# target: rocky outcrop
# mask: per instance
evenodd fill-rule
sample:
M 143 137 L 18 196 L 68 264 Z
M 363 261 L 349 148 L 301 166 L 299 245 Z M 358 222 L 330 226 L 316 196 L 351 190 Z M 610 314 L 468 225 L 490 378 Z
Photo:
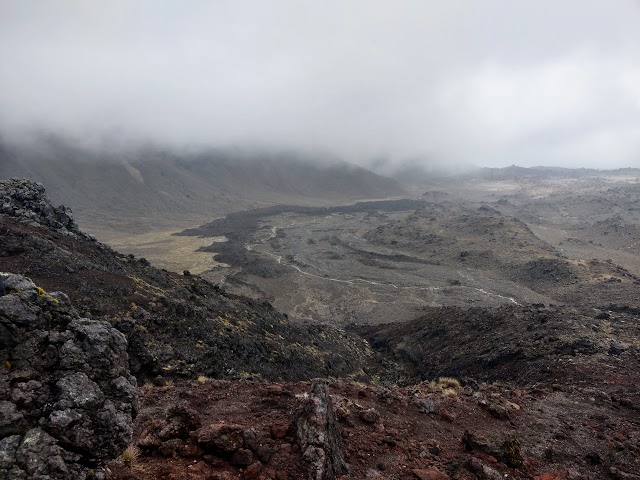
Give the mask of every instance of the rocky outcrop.
M 0 213 L 16 218 L 25 223 L 35 225 L 39 225 L 51 228 L 62 233 L 73 234 L 81 234 L 73 218 L 71 210 L 66 206 L 53 207 L 46 194 L 44 187 L 39 183 L 25 179 L 14 178 L 14 179 L 0 181 Z
M 491 308 L 427 307 L 423 311 L 423 316 L 410 322 L 353 326 L 353 330 L 364 336 L 381 356 L 381 363 L 389 374 L 392 368 L 399 370 L 395 377 L 436 378 L 441 376 L 488 381 L 509 380 L 523 385 L 544 382 L 554 383 L 559 375 L 566 376 L 568 372 L 557 365 L 581 355 L 608 361 L 617 354 L 635 355 L 635 347 L 625 339 L 633 337 L 637 317 L 631 307 L 615 314 L 617 320 L 608 334 L 611 314 L 594 316 L 594 310 L 564 306 L 514 305 Z M 584 380 L 582 372 L 576 376 Z M 389 362 L 389 355 L 395 361 Z
M 0 479 L 73 479 L 98 478 L 102 476 L 100 466 L 104 461 L 118 456 L 131 440 L 133 418 L 137 411 L 136 382 L 129 372 L 126 338 L 107 322 L 80 318 L 65 294 L 57 292 L 49 294 L 24 276 L 0 273 L 0 403 Z
M 340 430 L 333 407 L 331 398 L 328 392 L 327 382 L 323 380 L 315 380 L 312 386 L 310 394 L 306 395 L 301 398 L 300 410 L 296 424 L 296 432 L 303 456 L 309 465 L 309 480 L 333 480 L 346 473 L 346 466 L 343 455 Z
M 145 459 L 161 457 L 188 460 L 190 474 L 188 478 L 203 480 L 212 478 L 283 479 L 335 480 L 348 472 L 342 440 L 342 432 L 326 380 L 314 380 L 309 391 L 308 383 L 292 384 L 269 384 L 257 381 L 206 380 L 161 387 L 146 386 L 141 389 L 144 411 L 136 421 L 136 443 Z M 370 430 L 377 428 L 368 421 L 356 422 Z M 126 472 L 120 472 L 116 466 L 114 471 L 117 479 L 126 478 Z M 224 477 L 221 470 L 234 473 L 233 477 Z M 148 476 L 139 478 L 157 478 L 158 470 Z M 238 478 L 237 468 L 245 469 Z M 175 478 L 187 478 L 177 472 Z M 353 408 L 363 408 L 352 402 Z M 365 409 L 368 413 L 376 409 Z

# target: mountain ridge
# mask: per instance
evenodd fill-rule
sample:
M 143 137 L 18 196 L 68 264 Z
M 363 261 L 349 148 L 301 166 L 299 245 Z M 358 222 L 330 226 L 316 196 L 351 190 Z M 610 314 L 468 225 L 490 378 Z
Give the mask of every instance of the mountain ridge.
M 25 177 L 44 183 L 51 198 L 72 208 L 83 224 L 119 231 L 144 232 L 154 228 L 185 227 L 235 211 L 282 203 L 311 204 L 331 204 L 376 198 L 395 197 L 406 193 L 396 181 L 334 158 L 287 152 L 244 151 L 237 149 L 213 149 L 197 151 L 180 151 L 149 146 L 111 151 L 82 147 L 57 138 L 47 138 L 35 144 L 0 143 L 0 178 Z

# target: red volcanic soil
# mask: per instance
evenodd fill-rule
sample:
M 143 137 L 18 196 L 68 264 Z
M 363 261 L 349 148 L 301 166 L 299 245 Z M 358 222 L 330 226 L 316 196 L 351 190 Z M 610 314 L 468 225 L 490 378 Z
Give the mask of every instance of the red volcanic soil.
M 504 479 L 567 480 L 613 478 L 630 480 L 639 478 L 640 422 L 638 395 L 616 392 L 605 383 L 588 387 L 511 388 L 504 385 L 482 384 L 474 388 L 424 382 L 407 388 L 335 381 L 328 384 L 340 430 L 343 452 L 349 471 L 344 478 L 435 479 Z M 111 466 L 111 477 L 117 479 L 291 479 L 308 478 L 308 471 L 296 435 L 297 404 L 310 388 L 310 382 L 288 383 L 270 383 L 258 381 L 203 380 L 161 387 L 141 387 L 141 412 L 136 421 L 134 443 L 140 449 L 141 455 L 130 469 L 115 461 Z

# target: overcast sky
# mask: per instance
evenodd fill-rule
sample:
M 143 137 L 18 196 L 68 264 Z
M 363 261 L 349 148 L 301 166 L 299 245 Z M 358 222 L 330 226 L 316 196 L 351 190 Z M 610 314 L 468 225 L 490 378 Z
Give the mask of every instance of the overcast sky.
M 396 159 L 420 157 L 446 163 L 468 162 L 481 165 L 640 166 L 640 0 L 336 0 L 226 0 L 0 0 L 0 132 L 9 139 L 32 129 L 49 129 L 83 138 L 147 140 L 180 145 L 213 145 L 246 144 L 329 150 L 359 164 L 378 156 Z

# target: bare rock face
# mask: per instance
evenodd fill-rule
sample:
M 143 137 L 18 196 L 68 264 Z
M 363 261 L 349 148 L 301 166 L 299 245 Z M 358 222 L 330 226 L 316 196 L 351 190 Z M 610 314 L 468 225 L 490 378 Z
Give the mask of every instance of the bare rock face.
M 39 183 L 30 180 L 14 178 L 14 179 L 0 181 L 0 213 L 14 217 L 25 223 L 44 226 L 58 231 L 62 233 L 86 236 L 79 231 L 70 209 L 64 206 L 54 207 L 52 206 L 43 186 Z
M 342 451 L 341 435 L 333 408 L 326 381 L 322 380 L 315 380 L 309 394 L 301 398 L 296 425 L 297 440 L 300 444 L 304 459 L 309 463 L 309 480 L 333 480 L 346 473 L 347 470 Z
M 41 479 L 80 479 L 101 477 L 100 466 L 104 461 L 118 456 L 132 439 L 132 420 L 137 410 L 136 381 L 129 373 L 126 338 L 107 322 L 79 318 L 65 294 L 56 292 L 50 294 L 35 286 L 31 280 L 19 275 L 0 273 L 0 480 Z

